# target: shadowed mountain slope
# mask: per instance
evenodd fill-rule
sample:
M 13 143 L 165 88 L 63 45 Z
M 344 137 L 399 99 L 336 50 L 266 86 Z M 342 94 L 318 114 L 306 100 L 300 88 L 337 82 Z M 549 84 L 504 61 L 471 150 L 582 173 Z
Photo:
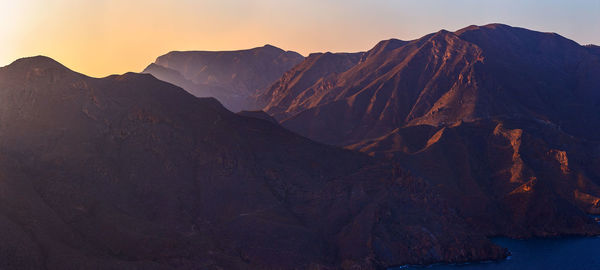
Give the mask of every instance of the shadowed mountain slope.
M 156 61 L 148 66 L 143 72 L 151 74 L 162 80 L 182 87 L 197 97 L 215 97 L 227 108 L 235 112 L 242 110 L 255 109 L 254 98 L 258 91 L 266 88 L 281 76 L 285 72 L 293 67 L 304 59 L 301 55 L 295 52 L 285 51 L 270 45 L 247 50 L 214 52 L 208 51 L 197 51 L 171 52 L 165 55 L 158 57 Z
M 395 166 L 358 153 L 319 144 L 294 134 L 268 121 L 230 113 L 213 98 L 196 98 L 180 88 L 156 79 L 151 75 L 130 73 L 98 79 L 73 72 L 48 57 L 34 57 L 19 60 L 0 69 L 0 244 L 0 269 L 291 269 L 322 268 L 370 269 L 410 263 L 454 262 L 503 258 L 505 250 L 494 245 L 481 234 L 471 231 L 435 188 Z

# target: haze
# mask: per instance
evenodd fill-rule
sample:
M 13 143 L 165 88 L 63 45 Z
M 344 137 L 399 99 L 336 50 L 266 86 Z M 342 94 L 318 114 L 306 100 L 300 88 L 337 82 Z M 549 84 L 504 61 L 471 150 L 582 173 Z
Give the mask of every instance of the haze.
M 76 70 L 94 76 L 102 76 L 129 71 L 140 71 L 157 56 L 173 50 L 230 50 L 261 46 L 267 43 L 304 54 L 317 51 L 361 51 L 372 47 L 377 41 L 388 38 L 413 39 L 442 28 L 453 30 L 469 25 L 499 22 L 544 31 L 555 31 L 582 44 L 600 44 L 600 0 L 556 1 L 525 1 L 521 0 L 499 1 L 462 0 L 458 1 L 386 0 L 359 1 L 355 0 L 309 0 L 297 1 L 275 0 L 205 0 L 201 1 L 183 0 L 160 1 L 156 0 L 134 0 L 128 1 L 106 0 L 0 0 L 0 15 L 3 19 L 0 29 L 0 65 L 4 66 L 18 58 L 34 55 L 47 55 Z

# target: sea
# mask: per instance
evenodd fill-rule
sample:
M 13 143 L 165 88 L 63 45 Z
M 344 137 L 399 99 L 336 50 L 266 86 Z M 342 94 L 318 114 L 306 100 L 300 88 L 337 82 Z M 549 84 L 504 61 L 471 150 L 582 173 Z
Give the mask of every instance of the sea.
M 522 270 L 526 269 L 561 270 L 591 270 L 600 269 L 600 237 L 563 237 L 561 238 L 527 239 L 521 240 L 502 238 L 495 238 L 491 240 L 501 246 L 509 249 L 511 256 L 504 260 L 498 261 L 480 262 L 464 264 L 440 264 L 425 266 L 405 266 L 390 268 L 390 270 L 480 270 Z M 600 220 L 600 216 L 596 216 L 597 220 Z

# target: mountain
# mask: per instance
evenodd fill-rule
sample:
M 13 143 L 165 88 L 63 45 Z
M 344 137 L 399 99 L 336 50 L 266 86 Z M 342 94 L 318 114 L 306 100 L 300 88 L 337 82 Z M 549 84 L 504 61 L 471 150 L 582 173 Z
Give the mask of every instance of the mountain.
M 298 111 L 294 109 L 300 106 L 305 99 L 326 88 L 328 81 L 327 79 L 347 70 L 359 62 L 364 53 L 331 53 L 314 53 L 308 56 L 307 59 L 286 73 L 266 91 L 258 97 L 260 105 L 265 105 L 265 110 L 271 113 L 277 119 L 285 118 L 285 116 Z
M 600 56 L 600 46 L 595 45 L 591 44 L 584 46 L 592 53 Z
M 435 187 L 392 163 L 362 154 L 313 142 L 259 117 L 260 112 L 251 112 L 249 117 L 231 113 L 213 98 L 196 98 L 182 89 L 146 74 L 129 73 L 101 78 L 91 78 L 68 69 L 52 59 L 41 56 L 21 59 L 0 69 L 0 256 L 0 268 L 7 269 L 371 269 L 396 265 L 498 259 L 506 256 L 506 251 L 490 242 L 483 234 L 470 230 L 467 223 L 448 204 Z
M 266 88 L 288 70 L 303 61 L 304 57 L 295 52 L 282 50 L 271 45 L 247 50 L 214 52 L 208 51 L 187 51 L 181 52 L 175 51 L 159 57 L 142 72 L 149 73 L 162 80 L 182 87 L 197 97 L 215 97 L 227 108 L 235 112 L 243 110 L 255 109 L 253 97 L 258 91 Z
M 300 99 L 290 102 L 291 106 L 278 107 L 271 105 L 264 107 L 268 113 L 275 116 L 288 111 L 282 124 L 294 131 L 323 142 L 341 145 L 351 144 L 367 138 L 376 138 L 401 126 L 425 124 L 430 125 L 444 125 L 477 119 L 503 116 L 532 118 L 555 123 L 570 133 L 583 136 L 595 136 L 586 130 L 590 123 L 598 123 L 598 105 L 600 101 L 598 74 L 598 57 L 587 48 L 555 34 L 541 33 L 524 29 L 495 24 L 481 27 L 469 27 L 456 32 L 441 31 L 407 43 L 387 48 L 374 47 L 359 64 L 336 76 L 322 76 L 328 83 L 311 85 L 298 91 Z M 288 89 L 284 85 L 274 93 L 285 93 Z M 284 99 L 276 96 L 270 99 Z
M 566 235 L 593 234 L 596 229 L 591 227 L 588 214 L 600 214 L 600 170 L 600 150 L 598 142 L 574 138 L 570 135 L 545 123 L 528 120 L 502 119 L 486 119 L 444 127 L 424 125 L 402 127 L 381 137 L 352 145 L 348 148 L 396 160 L 415 174 L 427 180 L 430 185 L 438 187 L 452 209 L 457 209 L 459 215 L 467 220 L 473 229 L 488 235 L 500 235 L 519 238 L 524 237 L 542 237 Z
M 583 46 L 553 33 L 544 33 L 498 24 L 472 26 L 453 32 L 443 30 L 409 42 L 394 40 L 383 41 L 362 56 L 359 62 L 341 72 L 332 72 L 316 69 L 307 86 L 295 87 L 287 82 L 299 81 L 312 72 L 307 60 L 296 67 L 308 67 L 302 72 L 289 72 L 272 85 L 272 97 L 263 98 L 274 101 L 263 108 L 288 129 L 320 142 L 349 148 L 397 162 L 438 190 L 472 229 L 487 235 L 518 237 L 595 234 L 596 228 L 586 215 L 600 212 L 600 113 L 600 59 L 595 46 Z

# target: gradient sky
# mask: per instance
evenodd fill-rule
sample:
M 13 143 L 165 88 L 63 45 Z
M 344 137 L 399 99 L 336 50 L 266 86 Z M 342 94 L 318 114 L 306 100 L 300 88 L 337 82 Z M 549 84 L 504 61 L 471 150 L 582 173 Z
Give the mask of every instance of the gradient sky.
M 494 1 L 476 0 L 239 0 L 0 0 L 0 66 L 4 66 L 21 57 L 36 55 L 49 56 L 77 71 L 94 76 L 102 76 L 130 71 L 140 71 L 158 56 L 173 50 L 228 50 L 249 48 L 269 44 L 306 54 L 319 51 L 361 51 L 369 49 L 380 40 L 394 38 L 409 40 L 443 29 L 454 30 L 473 24 L 478 25 L 497 22 L 548 32 L 556 32 L 583 44 L 600 44 L 600 0 L 498 0 Z

